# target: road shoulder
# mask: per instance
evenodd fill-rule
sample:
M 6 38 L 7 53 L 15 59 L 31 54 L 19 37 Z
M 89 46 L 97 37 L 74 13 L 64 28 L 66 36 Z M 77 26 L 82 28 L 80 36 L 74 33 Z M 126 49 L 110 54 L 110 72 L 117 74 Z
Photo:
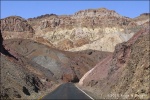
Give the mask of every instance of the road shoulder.
M 73 84 L 81 91 L 85 94 L 89 96 L 91 96 L 89 97 L 93 100 L 95 100 L 99 98 L 94 94 L 86 89 L 84 89 L 86 88 L 82 86 L 77 83 Z

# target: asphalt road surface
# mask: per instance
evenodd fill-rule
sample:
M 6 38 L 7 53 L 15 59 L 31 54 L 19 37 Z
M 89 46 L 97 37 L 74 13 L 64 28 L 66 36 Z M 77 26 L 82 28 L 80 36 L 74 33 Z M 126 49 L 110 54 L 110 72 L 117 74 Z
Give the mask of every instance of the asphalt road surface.
M 88 100 L 92 100 L 92 98 L 91 98 L 77 88 L 74 84 L 70 83 L 67 83 L 60 85 L 58 88 L 41 99 L 43 100 L 47 100 L 52 99 L 52 100 L 59 99 L 71 99 L 69 100 L 75 99 L 79 99 L 77 100 L 81 99 Z

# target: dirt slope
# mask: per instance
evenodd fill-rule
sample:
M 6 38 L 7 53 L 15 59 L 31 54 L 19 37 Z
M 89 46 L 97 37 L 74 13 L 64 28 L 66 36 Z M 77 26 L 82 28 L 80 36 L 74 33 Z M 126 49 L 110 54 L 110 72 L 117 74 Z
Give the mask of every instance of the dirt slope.
M 16 52 L 21 55 L 27 58 L 28 58 L 28 60 L 35 62 L 45 68 L 51 71 L 58 80 L 71 81 L 75 81 L 73 80 L 77 79 L 76 82 L 79 79 L 89 70 L 99 61 L 104 57 L 105 57 L 110 53 L 108 52 L 103 52 L 95 51 L 91 50 L 83 52 L 84 53 L 78 52 L 74 53 L 57 50 L 49 47 L 42 44 L 40 44 L 31 40 L 21 39 L 12 39 L 4 41 L 5 48 L 10 52 L 13 54 L 13 52 Z M 98 55 L 100 56 L 97 56 Z
M 57 84 L 58 84 L 58 81 L 53 77 L 53 73 L 50 71 L 42 67 L 36 63 L 30 60 L 14 51 L 15 52 L 9 52 L 5 47 L 3 44 L 3 39 L 1 33 L 0 35 L 1 41 L 0 48 L 1 46 L 0 56 L 1 60 L 0 61 L 1 74 L 1 79 L 0 83 L 1 87 L 1 91 L 0 98 L 4 100 L 7 99 L 34 99 L 39 97 L 41 92 L 46 92 L 49 88 L 49 90 Z M 8 48 L 12 50 L 14 48 Z

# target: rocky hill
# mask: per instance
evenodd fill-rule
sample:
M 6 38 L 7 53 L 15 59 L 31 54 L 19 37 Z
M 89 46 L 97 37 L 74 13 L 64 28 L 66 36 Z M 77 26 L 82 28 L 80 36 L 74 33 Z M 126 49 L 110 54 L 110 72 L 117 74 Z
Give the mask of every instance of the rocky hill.
M 113 54 L 114 55 L 109 55 L 109 56 L 99 63 L 91 70 L 86 73 L 81 79 L 79 83 L 81 85 L 86 86 L 86 91 L 87 90 L 89 90 L 97 95 L 99 99 L 111 99 L 109 98 L 117 99 L 115 98 L 122 99 L 150 99 L 149 79 L 150 77 L 149 71 L 150 67 L 149 58 L 150 53 L 149 50 L 149 42 L 150 42 L 149 38 L 150 34 L 149 29 L 143 29 L 138 32 L 127 42 L 122 43 L 117 45 Z M 90 89 L 87 88 L 88 86 Z
M 28 24 L 27 20 L 23 19 L 22 17 L 16 16 L 12 16 L 2 19 L 1 20 L 1 28 L 2 34 L 4 39 L 17 38 L 32 38 L 34 34 L 34 30 L 30 24 Z
M 50 90 L 58 84 L 58 81 L 53 77 L 52 72 L 44 68 L 32 61 L 12 50 L 12 48 L 9 48 L 10 50 L 5 49 L 5 45 L 3 43 L 3 39 L 1 34 L 0 33 L 1 43 L 0 45 L 1 49 L 0 54 L 1 58 L 0 62 L 1 74 L 1 80 L 0 85 L 1 83 L 1 89 L 0 98 L 3 100 L 10 99 L 14 100 L 15 99 L 32 99 L 39 98 L 40 94 L 45 92 L 48 90 Z M 47 89 L 48 88 L 50 89 Z
M 101 8 L 99 9 L 91 9 L 83 10 L 79 11 L 72 15 L 62 15 L 48 14 L 40 16 L 34 18 L 30 18 L 26 20 L 20 17 L 16 16 L 12 16 L 1 20 L 2 31 L 4 38 L 10 39 L 11 38 L 29 38 L 34 40 L 35 41 L 48 45 L 52 47 L 55 47 L 61 50 L 74 51 L 85 50 L 89 49 L 105 51 L 113 52 L 116 44 L 126 41 L 131 38 L 134 34 L 136 32 L 142 28 L 142 23 L 145 23 L 149 21 L 148 14 L 146 15 L 140 15 L 145 17 L 138 17 L 133 19 L 119 15 L 118 13 L 112 10 L 109 10 L 105 8 Z M 108 41 L 106 46 L 105 43 L 106 41 Z M 40 42 L 39 39 L 43 39 Z M 141 21 L 143 22 L 138 22 Z

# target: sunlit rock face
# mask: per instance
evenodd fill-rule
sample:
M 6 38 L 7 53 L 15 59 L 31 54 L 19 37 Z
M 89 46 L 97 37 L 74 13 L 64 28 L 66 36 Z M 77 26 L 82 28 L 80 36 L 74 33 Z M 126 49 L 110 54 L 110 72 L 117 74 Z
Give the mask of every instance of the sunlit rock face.
M 28 21 L 33 27 L 36 32 L 36 36 L 43 37 L 50 41 L 55 47 L 59 47 L 59 49 L 64 50 L 75 51 L 91 49 L 97 50 L 108 51 L 114 51 L 115 45 L 122 42 L 126 41 L 132 37 L 134 33 L 138 31 L 140 29 L 138 25 L 133 19 L 125 17 L 120 15 L 114 11 L 103 8 L 99 8 L 101 9 L 94 9 L 82 10 L 78 12 L 77 12 L 73 15 L 64 15 L 58 16 L 53 14 L 40 16 L 36 18 L 32 18 L 28 19 Z M 86 39 L 87 41 L 78 45 L 76 45 L 79 39 L 80 40 Z M 105 44 L 107 40 L 107 47 Z M 60 43 L 62 43 L 62 46 L 60 46 Z M 93 44 L 95 45 L 93 48 Z
M 96 50 L 109 51 L 113 52 L 116 44 L 126 41 L 131 38 L 134 34 L 136 32 L 142 28 L 144 23 L 149 22 L 149 17 L 148 19 L 149 14 L 142 14 L 142 15 L 138 17 L 133 19 L 123 16 L 120 15 L 116 12 L 112 10 L 109 10 L 105 8 L 101 8 L 97 9 L 91 9 L 83 10 L 79 11 L 72 15 L 62 15 L 48 14 L 40 16 L 34 18 L 30 18 L 26 20 L 22 18 L 17 16 L 13 16 L 5 18 L 1 20 L 2 31 L 4 38 L 8 39 L 13 38 L 29 38 L 41 43 L 46 44 L 49 46 L 57 48 L 61 50 L 72 51 L 76 51 L 83 50 L 92 49 Z M 42 38 L 42 42 L 38 40 Z M 105 44 L 106 42 L 107 40 L 107 45 Z M 85 40 L 86 38 L 86 41 L 82 41 Z M 95 46 L 92 45 L 94 44 Z

